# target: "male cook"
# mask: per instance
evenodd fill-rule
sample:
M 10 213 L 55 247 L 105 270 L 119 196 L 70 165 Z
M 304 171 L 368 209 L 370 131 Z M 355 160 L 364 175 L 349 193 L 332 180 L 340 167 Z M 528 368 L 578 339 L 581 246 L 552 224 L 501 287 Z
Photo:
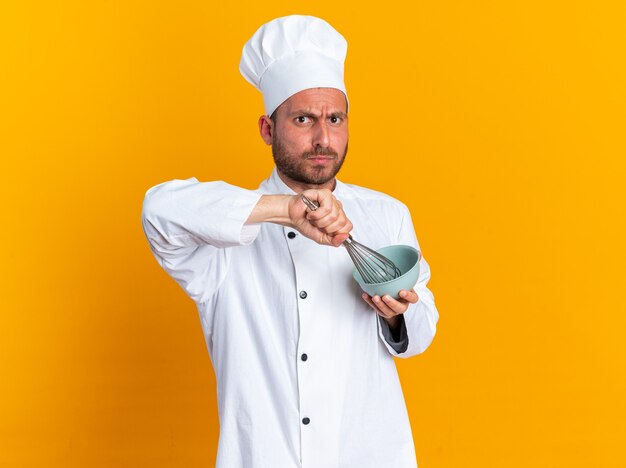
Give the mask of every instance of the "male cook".
M 416 459 L 408 416 L 393 357 L 409 357 L 423 352 L 434 338 L 438 313 L 427 285 L 431 270 L 422 258 L 420 275 L 414 290 L 402 291 L 400 300 L 363 294 L 351 275 L 353 266 L 345 249 L 337 248 L 351 232 L 362 243 L 376 249 L 389 244 L 407 244 L 419 249 L 408 208 L 400 202 L 379 192 L 341 182 L 334 177 L 344 161 L 348 144 L 348 101 L 342 72 L 348 43 L 326 22 L 316 17 L 295 15 L 276 19 L 262 26 L 244 46 L 239 71 L 263 93 L 265 112 L 259 119 L 260 136 L 271 146 L 276 168 L 255 192 L 220 181 L 200 182 L 195 178 L 165 182 L 147 190 L 142 213 L 143 228 L 157 261 L 195 301 L 216 376 L 220 430 L 216 467 L 223 468 L 416 468 Z M 300 197 L 302 193 L 321 205 L 310 213 Z

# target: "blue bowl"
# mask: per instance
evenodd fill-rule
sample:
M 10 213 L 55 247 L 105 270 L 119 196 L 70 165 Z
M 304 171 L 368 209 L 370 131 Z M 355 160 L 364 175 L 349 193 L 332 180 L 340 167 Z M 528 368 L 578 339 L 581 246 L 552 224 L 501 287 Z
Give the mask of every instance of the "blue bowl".
M 401 276 L 393 280 L 380 283 L 368 283 L 364 281 L 362 277 L 356 269 L 353 270 L 353 277 L 365 292 L 371 296 L 377 295 L 381 297 L 386 294 L 398 300 L 400 290 L 411 290 L 417 282 L 419 274 L 419 262 L 421 259 L 421 252 L 411 246 L 405 245 L 392 245 L 376 250 L 393 262 L 401 270 Z

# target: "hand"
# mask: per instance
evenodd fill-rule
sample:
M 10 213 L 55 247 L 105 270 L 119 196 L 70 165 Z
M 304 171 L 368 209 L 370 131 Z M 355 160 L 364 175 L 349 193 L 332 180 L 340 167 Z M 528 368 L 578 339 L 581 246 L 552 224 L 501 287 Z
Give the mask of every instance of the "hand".
M 372 297 L 365 293 L 362 294 L 363 300 L 369 304 L 376 312 L 380 316 L 388 323 L 391 329 L 393 329 L 400 323 L 400 315 L 404 313 L 408 310 L 409 304 L 413 304 L 418 302 L 419 298 L 413 288 L 411 291 L 403 290 L 399 292 L 400 297 L 399 301 L 386 294 L 382 297 L 376 295 Z
M 314 211 L 309 211 L 299 195 L 292 196 L 289 202 L 289 217 L 294 227 L 305 236 L 323 245 L 339 246 L 348 238 L 353 226 L 345 214 L 341 202 L 335 198 L 331 191 L 327 189 L 316 190 L 312 189 L 302 192 L 306 197 L 318 203 L 319 207 Z

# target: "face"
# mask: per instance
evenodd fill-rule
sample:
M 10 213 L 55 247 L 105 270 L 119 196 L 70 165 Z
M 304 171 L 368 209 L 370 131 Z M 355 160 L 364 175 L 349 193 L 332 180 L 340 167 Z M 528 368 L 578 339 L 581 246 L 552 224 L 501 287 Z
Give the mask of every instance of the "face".
M 309 186 L 322 186 L 326 184 L 334 184 L 334 178 L 346 157 L 348 142 L 348 121 L 345 95 L 339 90 L 332 88 L 312 88 L 300 92 L 292 96 L 276 110 L 271 137 L 272 151 L 275 163 L 280 174 L 292 182 Z

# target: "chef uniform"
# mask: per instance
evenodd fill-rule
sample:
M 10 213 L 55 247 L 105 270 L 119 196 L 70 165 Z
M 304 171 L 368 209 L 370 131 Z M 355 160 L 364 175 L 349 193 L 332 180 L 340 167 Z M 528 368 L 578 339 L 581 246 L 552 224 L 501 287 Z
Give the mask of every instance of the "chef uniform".
M 243 189 L 221 181 L 200 182 L 195 178 L 165 182 L 147 190 L 141 215 L 144 231 L 156 260 L 196 303 L 206 342 L 216 376 L 220 433 L 216 468 L 413 468 L 417 466 L 408 416 L 393 356 L 408 357 L 425 351 L 434 337 L 438 315 L 432 294 L 427 286 L 431 270 L 422 256 L 418 281 L 415 289 L 420 299 L 403 314 L 399 340 L 393 337 L 387 324 L 361 298 L 360 288 L 351 275 L 353 266 L 345 249 L 319 245 L 293 229 L 272 223 L 244 224 L 263 194 L 295 194 L 274 171 L 256 190 Z M 384 194 L 337 180 L 333 193 L 354 225 L 353 236 L 373 249 L 392 244 L 407 244 L 419 249 L 408 208 L 400 202 Z M 332 27 L 318 18 L 294 16 L 277 19 L 265 26 L 265 44 L 281 30 L 323 32 L 328 44 L 341 43 Z M 282 103 L 270 92 L 265 97 L 266 111 Z

